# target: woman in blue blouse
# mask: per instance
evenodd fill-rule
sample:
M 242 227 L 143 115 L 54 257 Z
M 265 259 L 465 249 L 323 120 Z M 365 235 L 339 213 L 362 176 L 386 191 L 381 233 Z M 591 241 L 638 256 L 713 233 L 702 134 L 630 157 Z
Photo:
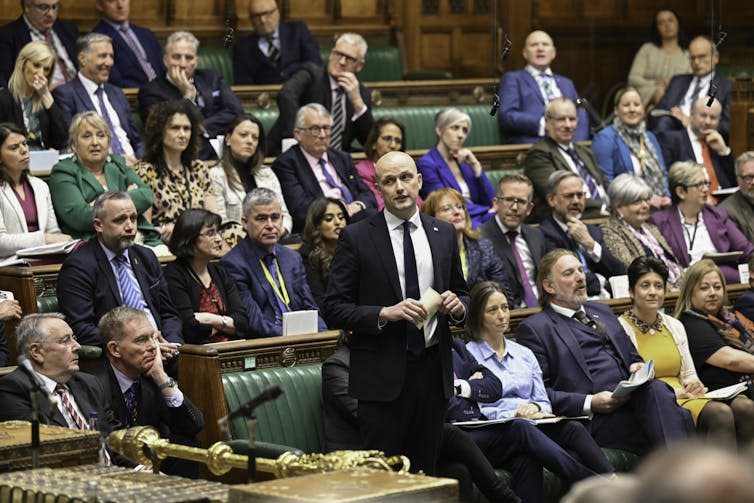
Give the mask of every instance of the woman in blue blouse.
M 450 187 L 462 194 L 468 205 L 468 210 L 472 220 L 472 227 L 476 228 L 492 216 L 492 202 L 496 192 L 483 170 L 481 164 L 470 149 L 462 147 L 471 130 L 471 120 L 469 115 L 455 108 L 445 108 L 435 116 L 435 131 L 439 140 L 437 145 L 418 160 L 417 167 L 423 178 L 423 182 L 420 194 L 425 200 L 431 192 L 441 188 Z

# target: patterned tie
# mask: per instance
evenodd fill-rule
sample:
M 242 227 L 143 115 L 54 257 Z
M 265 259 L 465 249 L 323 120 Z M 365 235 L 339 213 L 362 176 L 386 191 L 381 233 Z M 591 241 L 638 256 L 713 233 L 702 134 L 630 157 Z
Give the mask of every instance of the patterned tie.
M 695 77 L 696 83 L 694 89 L 690 98 L 690 110 L 693 111 L 693 109 L 694 105 L 700 94 L 701 90 L 701 80 L 699 77 Z
M 105 105 L 103 96 L 104 92 L 104 86 L 99 86 L 95 92 L 97 97 L 101 115 L 109 127 L 112 134 L 112 151 L 123 156 L 124 150 L 116 133 L 116 131 L 113 123 Z
M 264 261 L 267 268 L 277 287 L 278 291 L 282 293 L 282 289 L 280 281 L 277 272 L 277 265 L 276 258 L 274 254 L 270 253 L 264 257 Z M 289 312 L 289 307 L 285 303 L 283 299 L 275 292 L 273 292 L 278 304 L 281 313 Z
M 410 234 L 412 226 L 411 221 L 403 221 L 403 243 L 404 265 L 405 297 L 420 300 L 419 284 L 416 260 L 413 242 Z M 420 357 L 425 347 L 425 343 L 423 331 L 419 329 L 412 323 L 406 321 L 407 349 L 415 358 Z
M 571 145 L 566 151 L 573 161 L 577 169 L 579 176 L 583 179 L 587 186 L 587 188 L 592 199 L 598 200 L 602 199 L 597 182 L 589 172 L 584 163 L 578 156 Z
M 88 430 L 89 426 L 78 413 L 71 402 L 68 396 L 68 390 L 61 384 L 56 384 L 55 391 L 60 397 L 62 402 L 70 417 L 74 422 L 76 426 L 79 430 Z
M 542 86 L 544 90 L 546 98 L 548 102 L 558 97 L 558 95 L 555 89 L 553 81 L 553 77 L 545 72 L 541 72 L 540 75 Z
M 138 403 L 137 399 L 139 383 L 136 380 L 123 394 L 127 411 L 126 427 L 138 426 Z
M 606 327 L 602 324 L 596 322 L 593 318 L 589 317 L 587 313 L 583 311 L 577 311 L 571 316 L 576 320 L 585 325 L 590 327 L 598 332 L 603 338 L 607 343 L 607 332 Z
M 156 73 L 147 58 L 145 53 L 140 45 L 133 32 L 129 28 L 128 23 L 123 23 L 119 29 L 122 36 L 137 59 L 142 69 L 147 76 L 148 82 L 156 78 Z
M 342 198 L 347 204 L 353 202 L 353 197 L 349 189 L 344 185 L 338 184 L 334 179 L 327 169 L 327 164 L 324 159 L 320 158 L 319 163 L 325 178 L 327 182 L 332 188 L 336 188 L 341 192 Z
M 332 104 L 331 112 L 332 120 L 332 126 L 330 138 L 330 146 L 335 149 L 341 149 L 343 146 L 343 99 L 344 90 L 339 87 L 335 93 L 335 99 Z
M 58 66 L 64 78 L 65 82 L 70 82 L 73 78 L 69 71 L 65 62 L 62 57 L 58 57 Z M 52 36 L 52 31 L 48 30 L 44 35 L 45 40 L 50 47 L 57 51 L 57 48 L 55 47 L 54 40 Z
M 147 305 L 141 292 L 136 286 L 128 273 L 128 264 L 125 256 L 121 254 L 114 257 L 113 262 L 115 263 L 118 276 L 118 281 L 122 295 L 123 305 L 139 310 L 144 311 L 147 309 Z
M 538 306 L 538 301 L 535 295 L 532 287 L 525 267 L 515 241 L 518 234 L 518 232 L 514 230 L 506 232 L 509 241 L 511 249 L 518 271 L 520 280 L 523 286 L 524 294 L 524 301 L 527 307 L 534 307 Z
M 269 46 L 267 56 L 268 58 L 276 68 L 280 66 L 281 60 L 281 55 L 280 51 L 273 42 L 274 40 L 274 35 L 269 35 L 265 37 L 268 42 Z

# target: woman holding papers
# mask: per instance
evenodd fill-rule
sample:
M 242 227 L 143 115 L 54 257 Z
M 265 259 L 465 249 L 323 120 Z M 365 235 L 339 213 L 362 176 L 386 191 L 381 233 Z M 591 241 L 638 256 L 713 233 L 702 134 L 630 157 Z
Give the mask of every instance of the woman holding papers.
M 644 360 L 654 360 L 655 377 L 664 381 L 674 389 L 679 405 L 690 411 L 698 431 L 720 440 L 731 442 L 735 441 L 734 409 L 725 402 L 704 398 L 707 389 L 698 378 L 690 352 L 685 327 L 678 320 L 659 311 L 663 304 L 667 283 L 668 271 L 663 262 L 654 257 L 639 257 L 628 267 L 629 293 L 633 301 L 632 308 L 618 319 Z
M 509 421 L 469 430 L 469 434 L 495 466 L 501 466 L 513 471 L 514 489 L 523 501 L 540 501 L 541 479 L 520 473 L 535 463 L 539 465 L 539 476 L 543 465 L 557 475 L 567 484 L 600 473 L 610 473 L 615 470 L 584 426 L 577 421 L 561 421 L 550 424 L 536 425 L 534 421 L 553 417 L 552 410 L 544 385 L 541 369 L 533 353 L 527 348 L 505 338 L 504 334 L 508 327 L 510 317 L 507 299 L 501 286 L 495 282 L 488 281 L 479 283 L 471 289 L 471 299 L 466 328 L 471 341 L 466 346 L 470 354 L 496 376 L 502 384 L 502 397 L 492 402 L 479 404 L 483 418 L 494 420 L 510 419 Z M 474 375 L 463 371 L 454 355 L 454 369 L 458 379 L 467 380 L 475 379 Z M 465 385 L 456 386 L 457 394 L 463 396 Z
M 29 174 L 29 150 L 23 130 L 11 123 L 2 123 L 0 127 L 0 258 L 10 257 L 19 249 L 66 241 L 73 239 L 69 235 L 61 233 L 54 212 L 49 190 L 44 181 Z
M 242 338 L 248 329 L 248 320 L 235 283 L 225 268 L 213 261 L 222 257 L 223 243 L 219 228 L 221 219 L 218 215 L 202 209 L 186 209 L 177 220 L 171 236 L 170 249 L 177 259 L 166 267 L 165 275 L 175 307 L 182 319 L 184 340 L 188 343 L 199 344 Z

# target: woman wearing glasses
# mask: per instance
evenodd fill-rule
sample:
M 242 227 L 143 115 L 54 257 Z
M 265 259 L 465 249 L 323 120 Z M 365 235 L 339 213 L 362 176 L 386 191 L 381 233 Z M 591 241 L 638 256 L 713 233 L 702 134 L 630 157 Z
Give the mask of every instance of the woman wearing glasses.
M 365 159 L 356 164 L 356 168 L 361 178 L 373 193 L 377 202 L 377 208 L 381 211 L 384 207 L 384 201 L 376 185 L 375 162 L 389 151 L 400 151 L 405 152 L 406 136 L 404 125 L 394 118 L 384 117 L 377 120 L 372 126 L 364 146 Z
M 707 204 L 710 186 L 704 166 L 691 161 L 674 163 L 670 169 L 668 179 L 673 205 L 652 215 L 651 219 L 667 240 L 680 265 L 685 268 L 697 262 L 707 254 L 741 251 L 740 257 L 727 260 L 719 264 L 727 283 L 734 284 L 741 283 L 736 264 L 747 262 L 754 247 L 730 218 L 725 210 Z
M 244 337 L 248 327 L 247 317 L 234 280 L 226 270 L 215 261 L 222 256 L 223 242 L 219 229 L 221 218 L 217 214 L 198 208 L 191 208 L 184 211 L 176 221 L 169 244 L 170 251 L 178 258 L 167 266 L 165 273 L 174 305 L 180 316 L 183 324 L 183 336 L 186 343 L 199 344 L 211 342 L 220 342 Z

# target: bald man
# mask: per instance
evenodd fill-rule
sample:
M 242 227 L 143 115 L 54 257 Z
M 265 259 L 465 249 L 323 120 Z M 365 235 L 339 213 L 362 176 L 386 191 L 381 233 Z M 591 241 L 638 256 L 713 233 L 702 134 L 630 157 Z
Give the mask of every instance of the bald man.
M 391 152 L 381 158 L 376 165 L 376 184 L 385 202 L 384 211 L 346 227 L 342 232 L 332 264 L 324 310 L 333 327 L 352 330 L 349 394 L 358 401 L 359 430 L 366 448 L 383 450 L 387 455 L 403 454 L 410 458 L 412 471 L 422 470 L 431 475 L 435 473 L 435 466 L 447 404 L 453 393 L 450 323 L 459 324 L 465 320 L 469 297 L 461 268 L 456 234 L 451 225 L 418 212 L 416 201 L 422 179 L 412 158 L 403 152 Z M 436 300 L 422 303 L 418 300 L 431 288 L 438 293 Z

